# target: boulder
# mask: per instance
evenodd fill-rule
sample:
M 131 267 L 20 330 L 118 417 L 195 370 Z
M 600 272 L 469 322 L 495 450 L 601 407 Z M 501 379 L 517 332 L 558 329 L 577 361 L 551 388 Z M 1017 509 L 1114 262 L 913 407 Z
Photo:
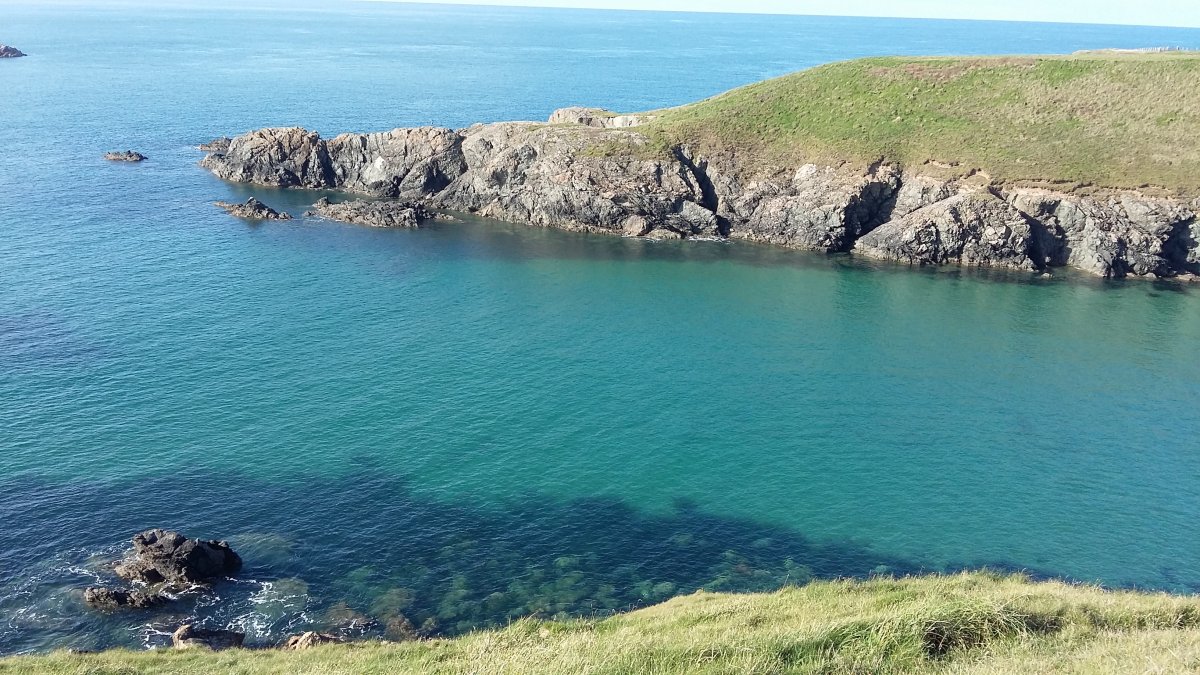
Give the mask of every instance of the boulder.
M 206 648 L 215 651 L 242 647 L 245 635 L 239 632 L 221 629 L 207 629 L 199 628 L 191 624 L 183 624 L 172 634 L 172 642 L 175 649 Z
M 296 651 L 305 650 L 323 644 L 339 643 L 343 642 L 342 638 L 331 634 L 310 631 L 290 636 L 283 645 L 282 649 L 290 651 Z
M 15 48 L 7 45 L 0 44 L 0 58 L 17 58 L 26 56 L 26 54 Z
M 131 150 L 124 151 L 117 151 L 109 152 L 104 155 L 104 159 L 111 161 L 127 162 L 131 163 L 142 162 L 148 158 L 139 152 Z
M 164 583 L 186 585 L 204 582 L 236 573 L 242 567 L 242 561 L 225 541 L 204 541 L 188 538 L 179 533 L 160 529 L 152 529 L 137 535 L 132 540 L 133 548 L 113 569 L 120 578 L 151 584 Z
M 168 602 L 169 598 L 160 594 L 138 590 L 116 589 L 104 587 L 90 587 L 84 590 L 83 598 L 86 604 L 94 608 L 108 611 L 124 609 L 144 609 L 154 607 Z
M 395 228 L 416 228 L 431 216 L 425 208 L 419 204 L 407 202 L 358 200 L 340 203 L 333 203 L 325 197 L 314 204 L 314 209 L 310 213 L 331 220 L 374 227 Z
M 285 212 L 279 212 L 251 196 L 244 203 L 233 203 L 221 201 L 214 202 L 216 206 L 222 208 L 235 217 L 251 220 L 290 220 L 291 216 Z

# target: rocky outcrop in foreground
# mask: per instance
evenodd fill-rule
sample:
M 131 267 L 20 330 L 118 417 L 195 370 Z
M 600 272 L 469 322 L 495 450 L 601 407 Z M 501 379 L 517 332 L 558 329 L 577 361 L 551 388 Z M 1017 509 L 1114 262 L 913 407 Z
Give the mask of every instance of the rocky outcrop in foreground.
M 221 201 L 213 202 L 232 216 L 249 220 L 290 220 L 291 216 L 285 212 L 279 212 L 253 197 L 249 197 L 244 203 L 233 203 Z
M 1200 201 L 1153 196 L 1129 190 L 1081 194 L 991 185 L 983 177 L 946 181 L 914 171 L 881 164 L 860 172 L 819 165 L 765 168 L 745 165 L 737 156 L 699 156 L 686 146 L 663 148 L 636 128 L 618 128 L 611 113 L 589 109 L 563 109 L 551 117 L 551 123 L 512 122 L 477 125 L 461 130 L 423 127 L 368 134 L 344 134 L 328 140 L 301 128 L 260 129 L 234 138 L 205 157 L 202 164 L 222 179 L 280 187 L 336 189 L 375 196 L 422 204 L 528 224 L 659 239 L 720 238 L 743 239 L 808 250 L 853 253 L 862 256 L 922 265 L 989 265 L 1025 270 L 1072 266 L 1100 276 L 1190 277 L 1200 273 Z M 388 220 L 367 215 L 353 216 L 382 223 Z
M 191 539 L 176 532 L 159 529 L 152 529 L 135 535 L 132 540 L 132 547 L 111 569 L 118 578 L 140 585 L 133 589 L 96 586 L 84 589 L 83 601 L 92 608 L 108 611 L 131 609 L 146 609 L 170 602 L 174 599 L 172 594 L 234 574 L 241 568 L 242 560 L 225 542 Z
M 26 56 L 26 54 L 14 47 L 0 44 L 0 58 L 17 58 Z
M 152 529 L 136 535 L 132 540 L 133 549 L 113 568 L 116 575 L 122 578 L 147 584 L 166 583 L 185 585 L 201 583 L 236 573 L 243 566 L 240 558 L 225 541 L 205 541 L 189 538 L 176 532 L 159 529 Z
M 179 649 L 206 648 L 215 651 L 242 647 L 246 635 L 240 632 L 221 629 L 205 629 L 197 627 L 192 624 L 183 624 L 172 635 L 173 648 Z
M 146 161 L 147 157 L 139 152 L 131 150 L 119 151 L 109 152 L 104 155 L 104 159 L 111 161 L 127 162 L 132 163 Z
M 379 201 L 359 200 L 333 204 L 328 198 L 323 198 L 314 204 L 313 210 L 306 215 L 315 215 L 328 219 L 347 223 L 386 228 L 417 228 L 425 220 L 432 216 L 421 204 L 411 202 Z

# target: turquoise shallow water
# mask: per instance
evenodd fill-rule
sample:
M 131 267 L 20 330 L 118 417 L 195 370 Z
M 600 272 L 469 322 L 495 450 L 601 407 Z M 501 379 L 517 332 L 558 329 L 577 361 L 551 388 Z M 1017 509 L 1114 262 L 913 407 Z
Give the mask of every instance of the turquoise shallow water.
M 267 124 L 301 124 L 327 132 L 543 116 L 557 106 L 585 102 L 628 111 L 672 105 L 822 61 L 874 53 L 1064 52 L 1101 46 L 1200 45 L 1200 31 L 1118 27 L 472 9 L 353 4 L 332 10 L 0 6 L 0 39 L 32 55 L 0 64 L 0 136 L 8 158 L 0 168 L 0 652 L 155 643 L 184 617 L 243 628 L 260 644 L 302 627 L 334 625 L 354 610 L 375 620 L 363 632 L 379 636 L 399 613 L 449 634 L 527 614 L 594 614 L 634 606 L 698 588 L 761 590 L 811 577 L 994 566 L 1115 585 L 1200 591 L 1200 288 L 1140 282 L 1110 283 L 1064 274 L 1049 281 L 1002 273 L 912 270 L 726 242 L 660 243 L 550 231 L 471 219 L 398 233 L 309 221 L 250 225 L 227 217 L 208 202 L 251 194 L 298 214 L 316 195 L 227 186 L 196 167 L 198 141 Z M 248 561 L 244 575 L 165 612 L 104 618 L 84 611 L 77 593 L 133 532 L 156 524 L 232 540 Z M 131 146 L 152 157 L 142 166 L 106 164 L 100 154 Z

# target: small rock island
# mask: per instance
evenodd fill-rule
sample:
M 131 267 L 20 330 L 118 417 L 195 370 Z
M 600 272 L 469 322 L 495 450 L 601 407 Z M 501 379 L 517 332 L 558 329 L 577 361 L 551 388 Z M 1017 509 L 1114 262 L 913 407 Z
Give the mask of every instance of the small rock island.
M 218 200 L 215 205 L 223 209 L 231 215 L 248 220 L 290 220 L 291 216 L 287 213 L 278 211 L 265 204 L 254 197 L 250 197 L 244 203 L 232 203 Z
M 0 44 L 0 58 L 17 58 L 27 56 L 27 55 L 18 49 L 7 45 Z
M 139 152 L 131 150 L 117 151 L 109 152 L 104 155 L 104 159 L 111 161 L 134 163 L 145 161 L 148 157 Z

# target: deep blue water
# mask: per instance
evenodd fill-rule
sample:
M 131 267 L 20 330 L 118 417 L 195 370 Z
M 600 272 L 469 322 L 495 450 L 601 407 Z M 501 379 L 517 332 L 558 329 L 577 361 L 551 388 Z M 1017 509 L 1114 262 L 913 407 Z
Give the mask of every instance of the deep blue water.
M 912 270 L 741 244 L 651 242 L 541 230 L 472 219 L 402 233 L 303 220 L 252 226 L 225 216 L 210 201 L 254 194 L 298 214 L 315 196 L 224 185 L 196 166 L 199 141 L 256 127 L 299 123 L 327 134 L 432 123 L 453 126 L 498 119 L 541 119 L 560 105 L 589 104 L 630 112 L 676 104 L 825 61 L 873 54 L 1070 52 L 1081 48 L 1200 45 L 1200 30 L 1067 25 L 470 8 L 347 3 L 322 7 L 211 9 L 0 4 L 0 38 L 31 57 L 0 62 L 0 568 L 0 652 L 163 643 L 162 633 L 187 618 L 244 628 L 257 644 L 358 613 L 375 619 L 374 636 L 400 614 L 449 634 L 527 614 L 589 616 L 699 589 L 763 590 L 816 577 L 996 566 L 1113 585 L 1200 591 L 1200 289 L 1145 282 L 1107 283 L 1065 274 L 1048 281 L 1001 273 Z M 134 532 L 155 525 L 231 540 L 248 561 L 243 575 L 161 613 L 100 617 L 83 609 L 78 593 Z M 101 153 L 131 146 L 152 158 L 135 166 L 104 163 Z

